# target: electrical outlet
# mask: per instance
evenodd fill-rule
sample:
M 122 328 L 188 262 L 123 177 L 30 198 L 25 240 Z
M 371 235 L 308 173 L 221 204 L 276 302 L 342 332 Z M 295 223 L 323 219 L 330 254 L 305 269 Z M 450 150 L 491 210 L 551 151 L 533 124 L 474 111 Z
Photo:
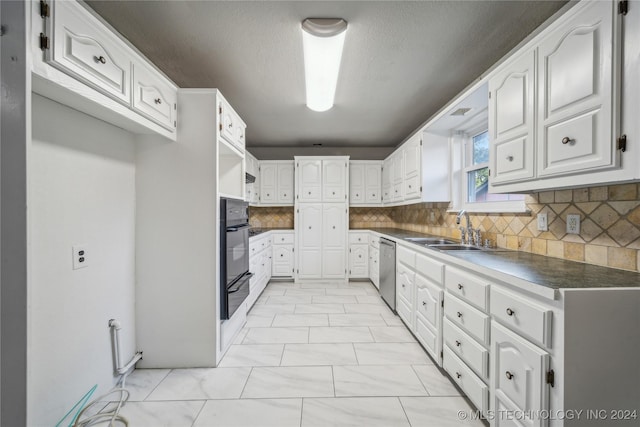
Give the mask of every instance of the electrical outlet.
M 540 231 L 548 231 L 548 214 L 546 213 L 539 213 L 537 216 L 537 230 Z
M 579 234 L 580 232 L 580 215 L 572 214 L 568 214 L 566 220 L 566 232 L 570 234 Z
M 435 222 L 435 214 L 432 210 L 430 213 L 430 222 L 433 223 Z
M 87 267 L 88 266 L 87 247 L 86 245 L 72 245 L 73 265 L 74 270 Z

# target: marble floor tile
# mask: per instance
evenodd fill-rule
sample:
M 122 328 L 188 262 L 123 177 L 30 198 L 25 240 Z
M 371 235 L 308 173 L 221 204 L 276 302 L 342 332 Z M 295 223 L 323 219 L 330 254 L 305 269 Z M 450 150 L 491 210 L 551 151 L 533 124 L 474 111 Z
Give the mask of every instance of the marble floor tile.
M 258 327 L 270 327 L 276 314 L 256 314 L 252 313 L 247 315 L 246 321 L 245 328 Z
M 357 303 L 356 296 L 350 295 L 329 295 L 325 296 L 312 296 L 312 304 L 352 304 Z
M 289 328 L 285 327 L 280 327 L 278 328 L 250 328 L 242 343 L 243 344 L 267 344 L 290 343 L 308 343 L 309 327 L 293 327 Z
M 286 344 L 284 351 L 281 364 L 283 366 L 309 366 L 332 365 L 356 365 L 357 363 L 353 345 L 349 344 Z
M 252 368 L 248 367 L 238 368 L 211 368 L 173 369 L 148 397 L 146 401 L 180 400 L 219 399 L 239 398 Z
M 361 296 L 368 295 L 366 289 L 356 288 L 339 288 L 335 289 L 326 289 L 326 296 L 354 296 L 361 295 Z
M 430 396 L 460 396 L 460 393 L 447 376 L 439 370 L 437 366 L 433 365 L 414 365 L 413 368 L 426 389 Z
M 279 366 L 280 364 L 284 348 L 284 344 L 260 344 L 258 345 L 231 345 L 221 361 L 218 367 L 267 366 Z
M 380 296 L 378 294 L 377 296 L 369 295 L 361 296 L 363 295 L 358 295 L 357 297 L 356 295 L 357 303 L 362 304 L 382 304 L 386 305 Z
M 405 326 L 402 320 L 396 315 L 385 315 L 383 316 L 384 320 L 388 326 Z
M 326 295 L 325 293 L 325 289 L 299 289 L 295 288 L 297 289 L 290 289 L 285 291 L 285 296 L 307 296 L 322 295 Z
M 329 314 L 329 318 L 330 326 L 386 326 L 387 324 L 381 315 L 377 314 Z
M 368 295 L 375 296 L 379 296 L 379 290 L 376 288 L 366 288 L 366 294 Z
M 130 394 L 129 401 L 141 401 L 145 399 L 169 373 L 171 369 L 137 369 L 125 378 L 125 387 Z
M 272 290 L 282 290 L 299 289 L 301 288 L 300 284 L 297 284 L 293 282 L 286 282 L 272 281 L 268 283 L 268 285 L 267 289 Z
M 128 420 L 130 426 L 143 427 L 191 427 L 202 408 L 205 402 L 197 400 L 189 400 L 185 401 L 153 402 L 127 402 L 121 409 L 120 414 Z M 118 422 L 113 425 L 120 425 Z
M 354 345 L 358 359 L 360 365 L 406 365 L 433 364 L 433 362 L 419 344 L 415 343 L 356 343 Z
M 297 304 L 294 313 L 297 314 L 314 314 L 318 313 L 333 314 L 339 313 L 340 314 L 345 313 L 344 304 Z
M 373 313 L 384 314 L 391 317 L 392 313 L 391 310 L 385 305 L 375 304 L 344 304 L 345 312 L 348 313 Z
M 416 340 L 407 329 L 406 327 L 402 326 L 382 326 L 380 327 L 370 327 L 371 332 L 376 342 L 386 343 L 403 342 L 416 342 Z
M 374 339 L 368 327 L 311 327 L 309 331 L 309 343 L 344 343 L 367 342 L 373 342 Z
M 255 306 L 249 311 L 249 315 L 264 315 L 284 313 L 293 313 L 295 309 L 295 304 L 263 304 L 265 305 Z
M 334 366 L 333 370 L 334 374 L 335 388 L 336 396 L 426 396 L 427 392 L 411 367 L 407 365 L 399 366 Z
M 317 282 L 319 283 L 301 283 L 300 286 L 301 289 L 334 289 L 339 287 L 339 284 L 337 283 Z
M 229 400 L 213 400 L 207 401 L 193 427 L 252 427 L 256 426 L 265 427 L 299 427 L 300 423 L 302 407 L 302 399 L 251 399 Z
M 457 427 L 466 426 L 483 427 L 482 421 L 477 420 L 461 420 L 458 415 L 459 411 L 464 411 L 469 415 L 473 410 L 462 397 L 401 397 L 400 400 L 408 417 L 412 427 L 429 427 L 433 426 L 444 427 Z
M 358 288 L 371 289 L 371 288 L 375 289 L 375 287 L 372 282 L 368 281 L 351 281 L 344 285 L 340 285 L 340 287 Z
M 242 394 L 242 398 L 276 398 L 317 397 L 334 397 L 332 367 L 328 366 L 319 367 L 259 367 L 253 369 Z
M 241 344 L 249 330 L 249 329 L 245 327 L 239 331 L 237 335 L 234 339 L 232 343 L 233 344 Z
M 265 304 L 267 305 L 276 304 L 307 304 L 311 303 L 314 296 L 308 295 L 296 295 L 290 296 L 284 295 L 286 296 L 270 296 Z
M 285 327 L 308 326 L 329 326 L 328 318 L 328 314 L 277 314 L 272 325 L 274 327 Z
M 283 289 L 273 289 L 269 287 L 262 292 L 261 296 L 284 296 L 287 290 Z
M 302 414 L 302 427 L 349 427 L 409 427 L 409 423 L 402 407 L 397 397 L 378 397 L 356 398 L 350 397 L 348 398 L 305 398 Z

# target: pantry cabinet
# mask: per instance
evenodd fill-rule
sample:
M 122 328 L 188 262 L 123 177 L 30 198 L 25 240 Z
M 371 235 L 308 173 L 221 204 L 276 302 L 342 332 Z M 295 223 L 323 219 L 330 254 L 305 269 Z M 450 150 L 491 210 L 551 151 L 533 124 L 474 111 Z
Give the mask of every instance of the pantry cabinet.
M 293 161 L 259 161 L 260 181 L 260 204 L 263 205 L 289 206 L 293 205 L 294 199 L 294 166 Z

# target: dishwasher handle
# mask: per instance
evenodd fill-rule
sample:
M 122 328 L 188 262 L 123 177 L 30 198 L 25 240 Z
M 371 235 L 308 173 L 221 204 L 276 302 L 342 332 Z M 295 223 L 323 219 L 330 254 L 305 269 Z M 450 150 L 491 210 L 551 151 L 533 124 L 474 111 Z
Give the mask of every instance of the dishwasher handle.
M 389 246 L 394 248 L 395 250 L 396 243 L 392 241 L 384 239 L 380 239 L 380 244 Z

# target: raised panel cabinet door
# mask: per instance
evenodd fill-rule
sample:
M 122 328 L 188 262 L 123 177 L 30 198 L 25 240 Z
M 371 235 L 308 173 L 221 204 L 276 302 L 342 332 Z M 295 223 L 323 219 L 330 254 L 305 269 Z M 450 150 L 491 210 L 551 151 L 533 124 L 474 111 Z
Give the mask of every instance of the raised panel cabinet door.
M 350 246 L 349 251 L 349 267 L 350 277 L 357 278 L 364 278 L 368 277 L 369 269 L 369 244 L 355 244 Z
M 132 66 L 133 72 L 133 109 L 165 128 L 174 132 L 177 124 L 176 118 L 177 112 L 177 91 L 161 76 L 154 70 L 150 69 L 148 65 L 144 64 L 140 61 L 135 61 Z
M 349 194 L 350 200 L 350 204 L 359 204 L 365 202 L 365 165 L 351 162 L 349 166 L 349 183 L 350 189 Z
M 130 74 L 132 53 L 128 52 L 123 42 L 95 18 L 75 2 L 63 1 L 58 1 L 53 4 L 53 16 L 52 47 L 48 61 L 54 66 L 91 86 L 101 92 L 127 105 L 131 104 L 131 81 Z
M 416 135 L 403 146 L 402 152 L 404 167 L 404 179 L 406 180 L 417 175 L 419 178 L 420 174 L 422 155 L 421 135 Z
M 297 248 L 296 252 L 298 257 L 297 263 L 298 277 L 304 279 L 322 278 L 322 263 L 323 257 L 322 238 L 323 228 L 322 230 L 323 210 L 321 204 L 300 204 L 297 211 L 297 226 L 296 230 L 297 238 Z
M 276 203 L 278 198 L 277 191 L 277 173 L 278 171 L 276 163 L 260 163 L 260 199 L 261 203 Z
M 381 203 L 381 181 L 382 169 L 380 163 L 376 163 L 374 164 L 369 164 L 365 165 L 365 184 L 366 192 L 365 199 L 366 203 Z
M 403 170 L 403 154 L 401 149 L 392 155 L 392 182 L 395 184 L 401 184 L 404 177 Z
M 322 201 L 322 196 L 321 192 L 322 186 L 322 160 L 298 160 L 296 163 L 296 169 L 297 179 L 295 184 L 298 200 L 301 202 L 318 202 Z
M 507 65 L 489 81 L 490 100 L 489 117 L 489 132 L 491 136 L 490 158 L 491 180 L 492 185 L 503 183 L 526 180 L 534 177 L 534 100 L 535 52 L 532 50 Z
M 287 276 L 285 277 L 292 276 L 293 272 L 293 245 L 273 245 L 273 252 L 272 276 L 280 276 L 278 277 Z
M 338 202 L 346 200 L 348 165 L 348 161 L 344 160 L 322 160 L 322 181 L 323 201 L 328 202 Z
M 277 176 L 278 198 L 278 202 L 284 204 L 293 204 L 294 198 L 294 172 L 293 161 L 289 162 L 283 163 L 277 165 Z
M 388 157 L 388 158 L 384 160 L 382 168 L 382 187 L 384 188 L 391 185 L 392 183 L 392 172 L 393 166 L 391 157 Z
M 348 215 L 344 204 L 324 204 L 322 215 L 322 246 L 323 252 L 322 265 L 322 278 L 335 278 L 337 279 L 346 277 L 347 269 L 347 253 Z
M 549 366 L 549 354 L 518 335 L 499 325 L 494 320 L 491 327 L 493 368 L 491 384 L 493 399 L 498 399 L 517 410 L 533 414 L 549 409 L 549 387 L 546 383 L 546 376 Z M 542 426 L 545 420 L 541 417 L 534 417 L 522 420 L 523 425 L 530 426 Z
M 219 116 L 219 126 L 220 136 L 229 142 L 235 145 L 235 132 L 234 125 L 236 121 L 236 116 L 230 105 L 224 100 L 220 98 L 218 110 Z
M 416 309 L 417 315 L 436 330 L 441 330 L 441 317 L 442 319 L 441 304 L 444 293 L 442 289 L 430 283 L 428 279 L 417 273 L 415 277 L 416 289 Z
M 538 177 L 561 175 L 614 167 L 618 163 L 615 148 L 618 106 L 614 105 L 617 77 L 619 59 L 614 48 L 617 23 L 616 2 L 589 2 L 562 22 L 538 47 L 539 55 L 538 69 L 539 81 L 538 125 L 538 156 L 537 165 Z

